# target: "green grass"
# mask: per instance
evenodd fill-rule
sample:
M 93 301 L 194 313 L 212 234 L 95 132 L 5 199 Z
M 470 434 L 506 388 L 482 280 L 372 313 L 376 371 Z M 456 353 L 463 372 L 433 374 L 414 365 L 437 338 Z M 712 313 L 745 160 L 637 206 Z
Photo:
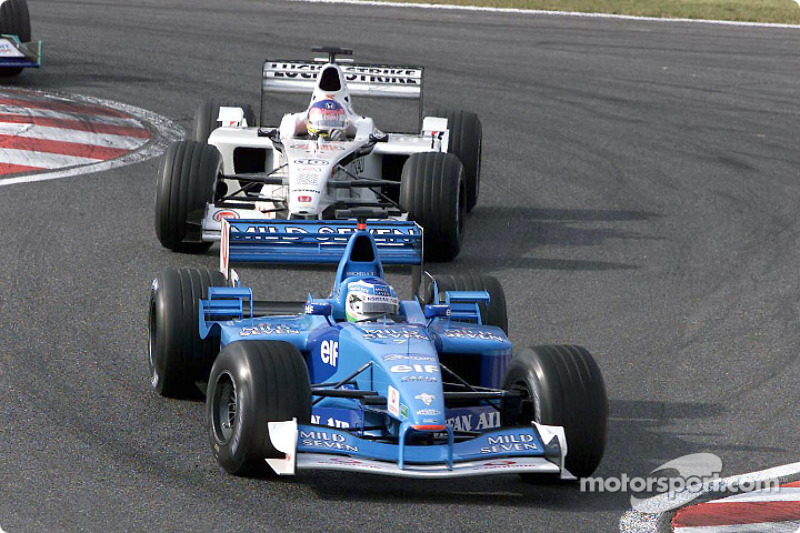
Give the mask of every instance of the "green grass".
M 792 0 L 565 0 L 392 0 L 422 3 L 434 3 L 541 10 L 591 12 L 654 17 L 743 21 L 800 24 L 800 6 Z

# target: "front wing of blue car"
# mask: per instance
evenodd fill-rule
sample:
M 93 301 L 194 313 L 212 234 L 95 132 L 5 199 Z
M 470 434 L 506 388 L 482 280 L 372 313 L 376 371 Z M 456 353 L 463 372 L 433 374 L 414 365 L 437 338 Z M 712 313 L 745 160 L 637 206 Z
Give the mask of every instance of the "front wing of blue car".
M 532 423 L 531 428 L 511 428 L 487 432 L 465 441 L 430 445 L 393 444 L 360 437 L 349 432 L 323 426 L 299 425 L 294 421 L 269 423 L 270 437 L 275 448 L 286 454 L 284 459 L 265 459 L 277 474 L 291 475 L 300 470 L 335 470 L 368 473 L 410 478 L 430 479 L 502 474 L 558 474 L 562 480 L 576 479 L 564 466 L 567 444 L 563 427 Z

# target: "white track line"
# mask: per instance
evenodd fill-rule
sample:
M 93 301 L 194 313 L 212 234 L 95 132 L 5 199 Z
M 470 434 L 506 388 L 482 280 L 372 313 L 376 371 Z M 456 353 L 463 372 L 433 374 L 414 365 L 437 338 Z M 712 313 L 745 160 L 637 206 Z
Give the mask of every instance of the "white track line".
M 58 169 L 66 167 L 73 167 L 79 165 L 89 165 L 103 160 L 82 157 L 28 150 L 0 148 L 0 163 L 8 163 L 17 165 L 35 167 L 47 169 Z M 0 186 L 3 180 L 0 177 Z
M 799 526 L 800 528 L 800 522 L 796 521 L 791 521 L 787 522 L 754 523 L 743 525 L 739 524 L 720 526 L 682 527 L 675 529 L 675 533 L 741 533 L 745 531 L 748 533 L 796 533 Z
M 477 6 L 469 6 L 438 4 L 429 4 L 351 0 L 286 0 L 290 2 L 300 2 L 332 4 L 364 5 L 382 7 L 412 8 L 442 10 L 473 11 L 495 13 L 555 16 L 628 20 L 668 23 L 678 22 L 683 23 L 696 23 L 754 27 L 781 28 L 790 28 L 799 29 L 800 25 L 771 23 L 696 19 L 675 18 L 669 19 L 663 18 L 596 13 L 538 10 L 530 10 L 510 8 L 497 8 Z M 800 5 L 800 0 L 795 1 Z
M 45 118 L 58 120 L 81 121 L 116 126 L 135 128 L 142 128 L 143 126 L 137 119 L 129 118 L 62 112 L 52 110 L 29 108 L 4 104 L 0 104 L 0 115 L 13 115 L 25 117 Z
M 182 128 L 165 117 L 144 109 L 122 103 L 80 95 L 68 95 L 71 101 L 104 106 L 124 112 L 146 123 L 154 134 L 150 141 L 140 149 L 113 160 L 96 163 L 91 165 L 17 177 L 0 179 L 0 187 L 10 185 L 59 179 L 108 170 L 148 160 L 161 155 L 170 143 L 185 138 L 185 133 Z M 39 94 L 61 98 L 68 97 L 64 94 L 45 92 L 40 92 Z
M 713 503 L 719 502 L 723 503 L 738 502 L 752 502 L 775 501 L 800 501 L 800 488 L 792 487 L 782 487 L 779 492 L 763 491 L 755 491 L 746 493 L 738 494 L 713 501 Z
M 666 493 L 644 500 L 637 505 L 638 510 L 631 510 L 624 514 L 620 521 L 620 530 L 625 533 L 656 533 L 658 522 L 664 513 L 676 508 L 678 504 L 685 506 L 704 494 L 710 492 L 708 483 L 701 492 L 677 494 L 672 498 Z M 793 477 L 800 473 L 800 462 L 799 462 L 750 473 L 728 477 L 714 482 L 718 486 L 723 481 L 727 487 L 734 487 L 743 482 L 758 482 Z M 687 533 L 685 528 L 681 528 L 681 533 Z M 800 533 L 799 528 L 796 533 Z
M 110 148 L 134 150 L 146 143 L 147 139 L 101 133 L 90 132 L 77 130 L 34 125 L 30 124 L 8 123 L 0 122 L 0 135 L 12 135 L 23 138 L 31 138 L 52 141 L 68 142 Z

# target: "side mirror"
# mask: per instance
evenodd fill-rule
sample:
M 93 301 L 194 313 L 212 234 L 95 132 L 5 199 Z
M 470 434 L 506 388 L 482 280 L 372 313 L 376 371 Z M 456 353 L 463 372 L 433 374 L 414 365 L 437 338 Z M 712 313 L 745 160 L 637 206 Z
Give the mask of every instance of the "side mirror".
M 424 314 L 425 318 L 430 319 L 441 317 L 449 317 L 451 314 L 451 309 L 449 305 L 437 304 L 428 304 L 424 306 Z
M 311 315 L 328 316 L 332 315 L 332 304 L 327 302 L 307 302 L 305 306 L 305 314 Z

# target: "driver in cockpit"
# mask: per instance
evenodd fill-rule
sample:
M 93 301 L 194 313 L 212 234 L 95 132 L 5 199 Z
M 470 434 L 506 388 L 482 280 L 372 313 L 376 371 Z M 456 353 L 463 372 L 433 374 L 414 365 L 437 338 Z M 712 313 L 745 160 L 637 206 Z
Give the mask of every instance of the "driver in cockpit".
M 403 318 L 399 316 L 399 300 L 396 293 L 389 283 L 379 278 L 366 278 L 361 280 L 348 283 L 348 291 L 345 298 L 345 314 L 348 322 L 360 322 L 378 320 L 385 318 L 395 321 L 399 321 Z

